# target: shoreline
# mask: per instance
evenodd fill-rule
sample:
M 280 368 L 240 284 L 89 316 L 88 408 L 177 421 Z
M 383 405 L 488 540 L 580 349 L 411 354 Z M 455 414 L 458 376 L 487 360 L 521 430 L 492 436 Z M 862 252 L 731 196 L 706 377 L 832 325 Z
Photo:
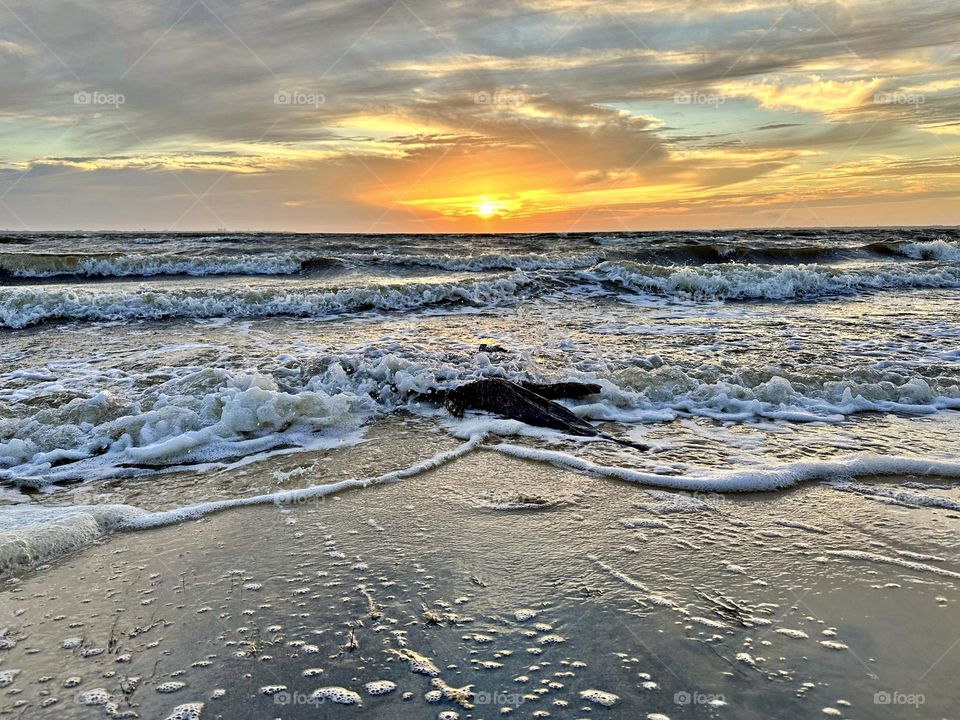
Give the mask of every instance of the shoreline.
M 236 508 L 264 505 L 288 507 L 357 489 L 365 489 L 411 479 L 476 452 L 495 454 L 551 467 L 590 478 L 630 483 L 650 492 L 668 490 L 680 493 L 675 497 L 714 498 L 725 495 L 780 492 L 816 482 L 827 482 L 839 491 L 871 495 L 890 502 L 960 511 L 960 501 L 922 491 L 884 487 L 902 476 L 950 480 L 960 477 L 960 463 L 930 458 L 857 454 L 818 461 L 807 460 L 759 466 L 746 470 L 725 471 L 703 468 L 683 474 L 644 473 L 627 467 L 599 464 L 567 452 L 513 444 L 510 437 L 557 439 L 564 436 L 509 420 L 491 420 L 480 417 L 452 423 L 451 447 L 402 468 L 363 477 L 346 477 L 316 484 L 305 479 L 298 487 L 153 510 L 133 505 L 107 503 L 58 505 L 55 500 L 71 492 L 70 486 L 59 486 L 43 503 L 31 502 L 0 506 L 0 520 L 5 509 L 13 513 L 14 526 L 0 532 L 0 579 L 57 559 L 59 555 L 72 552 L 115 533 L 126 533 L 179 524 Z M 347 437 L 316 440 L 313 450 L 283 449 L 263 454 L 257 462 L 272 460 L 299 463 L 321 448 L 349 453 L 361 441 L 362 433 L 354 433 Z M 373 433 L 374 442 L 388 438 L 399 423 L 388 420 Z M 248 458 L 228 464 L 219 471 L 226 474 L 239 467 L 247 467 L 257 474 L 256 463 Z M 96 482 L 73 487 L 73 491 L 96 492 Z M 190 474 L 202 472 L 202 468 L 185 467 L 173 472 Z M 165 473 L 152 476 L 162 486 Z M 583 443 L 600 441 L 578 439 Z M 454 446 L 454 438 L 463 440 Z
M 379 718 L 434 717 L 445 711 L 489 719 L 508 706 L 512 717 L 532 717 L 540 709 L 562 718 L 589 707 L 591 717 L 697 716 L 702 698 L 716 717 L 759 718 L 786 704 L 798 716 L 818 717 L 825 706 L 860 717 L 897 718 L 897 708 L 872 703 L 875 692 L 924 694 L 923 712 L 948 711 L 960 698 L 948 680 L 957 665 L 943 646 L 942 628 L 960 622 L 958 582 L 921 567 L 960 567 L 955 527 L 960 515 L 938 508 L 907 509 L 813 483 L 785 493 L 695 498 L 572 473 L 486 451 L 471 453 L 413 479 L 289 505 L 241 508 L 172 526 L 115 535 L 5 585 L 2 625 L 17 644 L 0 654 L 0 672 L 20 669 L 5 692 L 4 708 L 23 700 L 37 717 L 102 717 L 103 707 L 80 705 L 76 694 L 102 688 L 139 717 L 164 717 L 180 704 L 204 702 L 203 717 L 339 717 L 352 712 Z M 453 701 L 425 702 L 431 679 L 408 669 L 407 649 L 431 659 L 449 688 L 471 684 L 486 704 L 467 710 Z M 341 686 L 361 694 L 363 708 L 304 701 L 318 687 Z M 504 510 L 524 494 L 552 500 L 542 509 Z M 371 697 L 363 685 L 382 679 L 398 684 L 395 692 Z M 579 696 L 592 689 L 620 698 L 610 709 Z M 518 610 L 536 610 L 536 619 L 516 620 Z M 142 678 L 134 691 L 121 691 L 132 676 Z M 165 683 L 187 683 L 173 692 L 157 691 Z M 82 679 L 75 689 L 61 687 L 73 675 Z M 47 710 L 38 707 L 48 697 L 60 698 Z M 931 606 L 928 613 L 909 612 L 919 604 Z

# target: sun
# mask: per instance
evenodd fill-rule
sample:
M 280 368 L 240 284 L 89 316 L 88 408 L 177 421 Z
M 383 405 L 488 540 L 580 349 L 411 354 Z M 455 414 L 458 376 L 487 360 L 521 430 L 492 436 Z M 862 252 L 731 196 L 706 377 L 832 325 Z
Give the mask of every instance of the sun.
M 478 200 L 472 213 L 482 218 L 489 218 L 495 215 L 501 215 L 506 208 L 505 204 L 498 202 L 489 200 L 484 197 Z

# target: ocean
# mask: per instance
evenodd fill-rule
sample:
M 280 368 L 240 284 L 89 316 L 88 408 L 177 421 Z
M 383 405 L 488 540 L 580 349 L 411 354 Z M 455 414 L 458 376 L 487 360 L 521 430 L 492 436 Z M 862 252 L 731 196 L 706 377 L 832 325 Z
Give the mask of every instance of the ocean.
M 903 228 L 487 235 L 341 235 L 250 233 L 22 233 L 0 236 L 0 579 L 7 582 L 0 625 L 0 687 L 23 687 L 0 700 L 2 709 L 33 708 L 36 717 L 89 717 L 126 710 L 150 717 L 205 711 L 220 717 L 340 717 L 357 698 L 377 717 L 483 716 L 484 707 L 431 683 L 431 676 L 487 694 L 489 716 L 572 717 L 584 707 L 595 717 L 901 717 L 910 695 L 912 717 L 946 717 L 960 697 L 937 679 L 958 669 L 950 655 L 929 671 L 913 654 L 941 641 L 940 625 L 957 627 L 960 387 L 960 229 Z M 648 445 L 647 451 L 595 437 L 574 437 L 480 412 L 456 418 L 423 394 L 494 376 L 515 381 L 597 383 L 600 393 L 562 404 L 609 435 Z M 90 610 L 64 588 L 79 575 Z M 126 691 L 118 683 L 135 675 L 152 688 Z M 422 701 L 432 686 L 444 707 Z M 117 638 L 112 615 L 130 622 Z

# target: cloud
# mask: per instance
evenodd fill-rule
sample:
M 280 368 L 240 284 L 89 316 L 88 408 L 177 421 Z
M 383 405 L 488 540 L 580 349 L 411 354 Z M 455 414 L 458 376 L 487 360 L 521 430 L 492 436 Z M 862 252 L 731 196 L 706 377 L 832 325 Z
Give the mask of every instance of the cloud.
M 856 108 L 872 101 L 874 95 L 885 83 L 884 78 L 874 78 L 867 80 L 829 80 L 817 75 L 812 75 L 805 81 L 782 82 L 770 81 L 739 83 L 730 83 L 718 86 L 717 90 L 726 95 L 738 97 L 748 97 L 757 101 L 762 108 L 770 110 L 796 110 L 826 115 Z
M 911 156 L 918 177 L 948 175 L 924 160 L 954 154 L 960 109 L 955 32 L 960 12 L 955 3 L 899 0 L 749 0 L 726 3 L 655 0 L 492 0 L 485 2 L 276 0 L 215 0 L 160 3 L 130 0 L 121 13 L 97 0 L 57 4 L 10 0 L 0 10 L 0 159 L 15 175 L 0 174 L 0 194 L 25 170 L 30 171 L 5 198 L 17 216 L 32 224 L 141 226 L 145 224 L 251 225 L 261 222 L 310 227 L 364 228 L 392 222 L 409 230 L 472 223 L 468 210 L 480 195 L 511 203 L 517 227 L 617 215 L 640 223 L 653 209 L 666 214 L 703 213 L 739 198 L 745 207 L 779 206 L 784 197 L 813 193 L 818 172 L 842 184 L 829 168 L 880 156 Z M 75 103 L 75 92 L 120 93 L 125 101 L 115 108 Z M 717 107 L 673 102 L 677 93 L 721 93 L 731 101 Z M 923 104 L 874 102 L 878 91 L 924 94 Z M 200 206 L 177 178 L 199 192 L 223 177 Z M 298 92 L 316 102 L 277 104 L 281 92 Z M 900 178 L 900 166 L 871 161 L 879 173 Z

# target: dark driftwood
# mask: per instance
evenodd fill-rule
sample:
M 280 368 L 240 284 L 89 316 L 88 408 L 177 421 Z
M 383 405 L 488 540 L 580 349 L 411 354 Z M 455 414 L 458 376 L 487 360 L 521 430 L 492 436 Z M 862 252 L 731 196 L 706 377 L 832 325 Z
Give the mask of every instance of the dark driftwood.
M 567 398 L 578 399 L 600 393 L 602 387 L 597 384 L 568 381 L 564 382 L 544 384 L 527 382 L 519 383 L 522 387 L 550 400 L 554 400 Z
M 461 418 L 467 409 L 480 410 L 520 421 L 530 425 L 558 430 L 571 435 L 587 437 L 600 437 L 621 444 L 646 450 L 646 446 L 606 435 L 565 407 L 552 400 L 562 398 L 579 398 L 598 393 L 601 386 L 587 383 L 569 382 L 549 384 L 524 383 L 519 384 L 500 378 L 491 378 L 468 383 L 449 390 L 434 390 L 420 397 L 425 400 L 442 403 L 450 413 Z
M 598 434 L 595 429 L 566 408 L 525 387 L 504 379 L 494 378 L 468 383 L 448 391 L 443 403 L 450 413 L 461 418 L 466 409 L 482 410 L 521 421 L 532 425 L 560 430 L 575 435 L 591 436 Z

